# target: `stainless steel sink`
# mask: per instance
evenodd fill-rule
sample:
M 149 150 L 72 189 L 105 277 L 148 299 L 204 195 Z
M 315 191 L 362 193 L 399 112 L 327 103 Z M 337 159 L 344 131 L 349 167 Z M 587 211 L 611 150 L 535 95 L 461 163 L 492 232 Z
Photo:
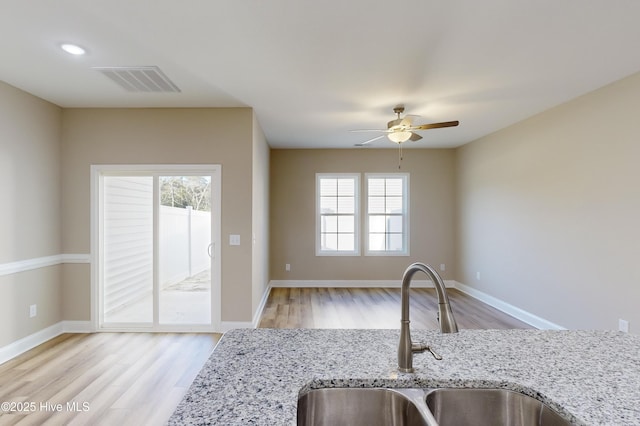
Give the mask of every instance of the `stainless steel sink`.
M 495 426 L 505 425 L 512 426 L 567 426 L 571 424 L 543 403 L 529 396 L 508 390 L 496 389 L 471 389 L 467 388 L 425 389 L 344 388 L 329 388 L 313 390 L 299 397 L 297 412 L 297 426 L 334 426 L 339 425 L 360 426 L 402 426 L 406 425 L 431 426 L 463 426 L 467 425 L 480 426 L 488 425 Z
M 571 424 L 543 403 L 529 396 L 508 390 L 498 389 L 436 389 L 427 393 L 426 398 L 427 405 L 440 426 L 460 425 L 493 426 L 499 425 L 520 426 L 563 426 Z
M 426 410 L 424 403 L 424 391 L 417 389 L 406 389 L 398 390 L 375 388 L 332 388 L 313 390 L 301 396 L 298 401 L 297 418 L 297 426 L 336 426 L 340 425 L 359 426 L 428 426 L 434 423 L 427 423 L 425 414 L 430 417 L 430 413 L 420 413 Z

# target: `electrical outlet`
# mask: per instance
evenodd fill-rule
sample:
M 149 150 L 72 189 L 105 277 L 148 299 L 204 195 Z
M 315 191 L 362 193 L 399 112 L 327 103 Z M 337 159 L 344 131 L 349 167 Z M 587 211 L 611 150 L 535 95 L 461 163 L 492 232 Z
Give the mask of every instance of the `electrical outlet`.
M 476 279 L 479 281 L 481 279 L 481 275 L 479 271 L 477 272 L 476 273 Z
M 629 323 L 628 321 L 623 319 L 619 319 L 619 331 L 621 331 L 627 333 L 629 332 Z
M 30 318 L 36 317 L 37 315 L 37 305 L 35 304 L 31 305 L 30 304 L 29 311 Z
M 441 265 L 440 263 L 440 271 L 443 272 L 446 270 L 446 266 L 443 262 Z
M 286 265 L 285 263 L 285 270 L 286 272 L 290 272 L 291 270 L 291 265 L 287 263 Z

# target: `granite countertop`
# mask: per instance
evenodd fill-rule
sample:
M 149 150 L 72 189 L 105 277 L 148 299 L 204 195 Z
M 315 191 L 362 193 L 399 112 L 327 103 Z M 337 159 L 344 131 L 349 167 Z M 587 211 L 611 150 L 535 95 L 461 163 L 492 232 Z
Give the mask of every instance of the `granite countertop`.
M 399 373 L 396 368 L 399 330 L 237 329 L 225 334 L 169 420 L 169 425 L 215 424 L 220 425 L 296 425 L 297 397 L 309 389 L 331 387 L 482 387 L 510 389 L 528 394 L 541 400 L 577 425 L 640 425 L 640 336 L 617 332 L 601 331 L 477 330 L 463 330 L 455 334 L 442 334 L 434 330 L 412 330 L 412 340 L 430 345 L 444 359 L 438 362 L 428 352 L 414 355 L 414 373 Z

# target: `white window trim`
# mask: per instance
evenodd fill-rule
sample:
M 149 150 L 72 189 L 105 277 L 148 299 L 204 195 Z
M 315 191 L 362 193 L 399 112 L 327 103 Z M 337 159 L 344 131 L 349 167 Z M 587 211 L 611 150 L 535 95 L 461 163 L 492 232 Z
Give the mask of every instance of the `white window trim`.
M 316 256 L 360 256 L 360 195 L 361 190 L 360 185 L 360 173 L 316 173 L 316 189 L 315 193 L 316 205 Z M 355 198 L 354 221 L 354 251 L 330 251 L 321 249 L 321 222 L 320 199 L 320 182 L 321 178 L 353 178 L 355 181 Z
M 410 213 L 410 177 L 409 173 L 365 173 L 364 186 L 365 187 L 363 200 L 365 204 L 364 221 L 364 230 L 363 234 L 365 250 L 365 256 L 410 256 Z M 404 182 L 403 195 L 403 224 L 404 246 L 402 251 L 391 251 L 369 250 L 369 225 L 368 202 L 368 180 L 371 178 L 383 178 L 395 178 L 402 177 Z

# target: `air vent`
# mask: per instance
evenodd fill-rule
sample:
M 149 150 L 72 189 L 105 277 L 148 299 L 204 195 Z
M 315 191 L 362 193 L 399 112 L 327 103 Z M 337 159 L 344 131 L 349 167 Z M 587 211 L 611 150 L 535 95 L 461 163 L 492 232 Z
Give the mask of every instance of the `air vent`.
M 130 92 L 153 92 L 157 93 L 180 92 L 180 89 L 156 66 L 141 66 L 139 67 L 95 67 L 93 68 L 106 76 L 121 87 Z

